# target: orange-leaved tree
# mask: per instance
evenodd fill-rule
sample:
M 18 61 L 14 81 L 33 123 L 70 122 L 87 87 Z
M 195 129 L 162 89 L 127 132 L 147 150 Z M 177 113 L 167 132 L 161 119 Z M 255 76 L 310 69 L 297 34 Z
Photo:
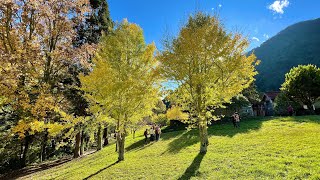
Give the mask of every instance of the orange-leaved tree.
M 0 84 L 1 92 L 0 96 L 4 98 L 6 104 L 10 104 L 16 116 L 16 121 L 15 125 L 11 130 L 11 134 L 18 134 L 20 139 L 23 143 L 21 159 L 21 165 L 25 165 L 28 150 L 33 137 L 37 135 L 41 140 L 41 160 L 44 158 L 47 140 L 50 136 L 54 136 L 68 123 L 62 119 L 69 116 L 63 115 L 68 106 L 63 95 L 64 86 L 61 82 L 63 78 L 64 74 L 68 72 L 68 65 L 83 62 L 87 55 L 91 50 L 88 45 L 76 48 L 71 44 L 75 36 L 74 25 L 83 20 L 83 16 L 88 10 L 86 0 L 74 0 L 70 1 L 60 0 L 41 0 L 37 1 L 29 0 L 3 0 L 0 4 Z

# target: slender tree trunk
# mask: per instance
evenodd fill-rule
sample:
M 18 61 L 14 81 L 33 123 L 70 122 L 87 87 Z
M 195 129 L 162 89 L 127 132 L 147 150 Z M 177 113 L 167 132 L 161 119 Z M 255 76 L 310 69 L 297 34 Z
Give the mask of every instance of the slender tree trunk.
M 101 129 L 101 125 L 98 126 L 97 139 L 97 151 L 98 151 L 102 149 L 102 136 Z
M 117 132 L 116 137 L 116 152 L 120 153 L 117 151 L 119 150 L 118 146 L 119 148 L 120 138 L 119 132 Z
M 201 154 L 205 154 L 207 151 L 207 146 L 209 145 L 208 136 L 206 123 L 205 125 L 201 124 L 203 125 L 199 125 L 200 145 L 200 152 Z
M 53 138 L 53 140 L 51 140 L 51 148 L 50 157 L 54 155 L 55 154 L 56 146 L 56 142 Z
M 201 85 L 198 85 L 196 90 L 197 92 L 198 97 L 197 98 L 197 106 L 198 118 L 199 128 L 200 146 L 200 154 L 205 154 L 207 151 L 207 146 L 209 145 L 207 129 L 207 121 L 205 115 L 206 114 L 202 111 L 207 107 L 205 107 L 205 103 L 203 103 L 203 100 L 201 96 L 202 90 L 202 89 Z
M 75 140 L 74 156 L 74 158 L 78 158 L 80 156 L 79 151 L 80 147 L 81 135 L 79 131 L 76 135 Z
M 21 142 L 20 154 L 19 158 L 20 156 L 20 160 L 21 162 L 23 152 L 24 150 L 24 142 Z
M 309 103 L 307 106 L 310 112 L 310 115 L 315 115 L 316 114 L 314 109 L 313 108 L 313 103 Z
M 103 146 L 105 146 L 109 144 L 108 137 L 108 127 L 105 127 L 103 131 L 103 137 L 104 141 Z
M 115 131 L 116 135 L 116 147 L 115 152 L 117 152 L 119 148 L 118 149 L 119 145 L 119 136 L 120 130 L 119 132 L 120 128 L 120 119 L 117 120 L 116 133 Z
M 26 135 L 24 145 L 24 147 L 21 159 L 21 166 L 24 167 L 26 166 L 26 159 L 29 148 L 30 140 L 31 142 L 31 137 L 28 135 Z
M 118 133 L 117 136 L 118 152 L 118 161 L 123 161 L 124 159 L 124 154 L 125 148 L 124 150 L 125 144 L 125 133 Z
M 80 145 L 80 155 L 82 156 L 84 153 L 84 149 L 85 143 L 84 138 L 85 138 L 84 134 L 85 134 L 83 130 L 82 130 L 81 134 Z
M 43 140 L 41 144 L 40 160 L 40 162 L 42 162 L 46 160 L 46 147 L 48 139 L 48 135 L 47 128 L 44 133 Z

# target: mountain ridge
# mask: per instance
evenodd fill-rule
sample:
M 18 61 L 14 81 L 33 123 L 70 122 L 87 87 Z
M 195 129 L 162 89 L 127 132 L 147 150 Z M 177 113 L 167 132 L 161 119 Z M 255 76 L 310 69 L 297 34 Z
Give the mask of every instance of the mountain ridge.
M 278 91 L 285 78 L 285 74 L 293 67 L 297 66 L 300 64 L 314 64 L 320 67 L 320 18 L 311 20 L 303 21 L 289 26 L 272 37 L 258 47 L 250 51 L 249 53 L 254 53 L 261 62 L 257 69 L 259 73 L 256 77 L 256 84 L 259 90 L 264 91 Z

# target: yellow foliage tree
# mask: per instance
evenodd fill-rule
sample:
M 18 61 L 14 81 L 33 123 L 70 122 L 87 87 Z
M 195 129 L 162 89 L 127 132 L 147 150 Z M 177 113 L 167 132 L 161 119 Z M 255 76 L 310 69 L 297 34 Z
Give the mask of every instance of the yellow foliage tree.
M 154 56 L 155 48 L 155 44 L 146 45 L 143 35 L 142 29 L 137 24 L 130 24 L 125 20 L 120 24 L 108 35 L 103 37 L 99 45 L 98 51 L 93 59 L 94 66 L 92 72 L 87 76 L 81 76 L 82 89 L 87 92 L 86 96 L 90 104 L 90 108 L 93 113 L 100 113 L 108 116 L 115 121 L 117 133 L 118 159 L 120 161 L 124 160 L 124 147 L 126 132 L 128 125 L 144 117 L 152 114 L 152 109 L 158 100 L 158 80 L 156 72 L 157 62 Z
M 179 35 L 171 41 L 166 41 L 164 49 L 158 57 L 162 69 L 162 73 L 165 77 L 178 83 L 180 96 L 182 98 L 181 103 L 189 107 L 190 117 L 196 117 L 199 129 L 200 143 L 200 153 L 206 153 L 208 144 L 207 125 L 207 106 L 218 108 L 224 103 L 230 102 L 232 97 L 238 94 L 254 80 L 254 75 L 256 75 L 255 66 L 257 64 L 256 57 L 252 54 L 248 56 L 244 53 L 249 43 L 241 34 L 235 33 L 228 33 L 221 24 L 218 18 L 200 13 L 198 13 L 194 16 L 190 16 L 188 22 L 180 31 Z
M 87 0 L 81 0 L 66 1 L 62 0 L 1 0 L 0 5 L 0 86 L 1 89 L 0 96 L 5 97 L 6 103 L 11 105 L 18 117 L 17 126 L 12 128 L 12 133 L 19 134 L 20 140 L 25 142 L 21 165 L 25 165 L 25 161 L 29 145 L 31 140 L 30 136 L 36 133 L 41 133 L 42 145 L 42 152 L 45 152 L 45 147 L 50 131 L 54 136 L 61 127 L 57 122 L 53 122 L 56 116 L 60 116 L 56 109 L 67 109 L 67 102 L 64 100 L 60 81 L 64 74 L 68 72 L 68 65 L 81 61 L 86 58 L 86 52 L 90 51 L 89 45 L 78 48 L 73 48 L 72 41 L 75 36 L 74 27 L 77 22 L 82 21 L 84 13 L 87 12 Z
M 168 120 L 172 120 L 187 121 L 189 119 L 189 115 L 188 114 L 183 112 L 181 108 L 178 106 L 174 106 L 172 107 L 167 111 L 166 115 L 168 119 Z

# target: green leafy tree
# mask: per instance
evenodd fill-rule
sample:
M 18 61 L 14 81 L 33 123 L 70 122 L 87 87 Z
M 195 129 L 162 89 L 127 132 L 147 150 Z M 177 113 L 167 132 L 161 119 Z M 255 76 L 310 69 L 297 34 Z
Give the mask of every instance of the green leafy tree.
M 77 47 L 87 43 L 94 46 L 98 44 L 102 35 L 105 34 L 107 35 L 113 28 L 113 23 L 111 19 L 107 1 L 105 0 L 90 0 L 90 5 L 91 11 L 86 15 L 85 20 L 80 23 L 75 27 L 77 34 L 73 44 Z M 82 86 L 78 76 L 80 72 L 88 73 L 87 67 L 76 65 L 72 65 L 70 68 L 70 73 L 66 75 L 67 77 L 65 83 L 69 83 L 68 90 L 65 94 L 67 98 L 71 101 L 72 105 L 71 113 L 72 113 L 76 116 L 86 116 L 90 115 L 86 110 L 88 107 L 88 103 L 84 97 L 84 92 L 78 88 Z M 84 138 L 87 134 L 85 133 L 85 129 L 88 128 L 89 124 L 92 126 L 96 126 L 96 129 L 98 137 L 97 146 L 97 150 L 101 150 L 102 146 L 101 142 L 102 130 L 101 130 L 103 125 L 105 126 L 103 130 L 104 140 L 104 144 L 108 144 L 108 137 L 105 135 L 109 132 L 106 123 L 98 121 L 101 123 L 96 123 L 81 121 L 75 125 L 77 132 L 75 139 L 74 157 L 78 157 L 83 154 L 84 144 Z M 86 60 L 91 63 L 91 56 Z
M 227 104 L 227 108 L 233 111 L 237 111 L 240 112 L 241 108 L 248 106 L 250 106 L 250 102 L 244 95 L 240 94 L 236 96 L 231 99 L 231 102 L 228 106 Z
M 252 54 L 248 56 L 244 53 L 249 43 L 241 34 L 236 34 L 228 33 L 222 25 L 217 17 L 213 17 L 198 12 L 195 16 L 191 16 L 186 24 L 180 31 L 179 35 L 171 41 L 166 41 L 164 50 L 158 57 L 162 67 L 162 72 L 165 77 L 178 83 L 179 85 L 180 97 L 183 98 L 182 103 L 189 107 L 190 117 L 195 117 L 199 128 L 200 144 L 200 153 L 207 153 L 208 140 L 207 127 L 208 119 L 207 107 L 219 108 L 224 103 L 230 102 L 231 98 L 238 94 L 252 83 L 256 74 L 255 67 L 256 57 Z
M 257 89 L 257 87 L 254 81 L 253 83 L 251 83 L 249 87 L 243 90 L 241 94 L 247 98 L 251 103 L 256 103 L 261 101 L 259 93 Z
M 275 105 L 274 109 L 276 114 L 279 115 L 289 115 L 288 108 L 291 105 L 294 111 L 302 107 L 298 102 L 296 102 L 285 93 L 283 92 L 281 92 L 275 99 L 274 103 Z
M 182 121 L 187 121 L 189 118 L 189 114 L 182 111 L 182 109 L 178 106 L 174 106 L 172 107 L 167 111 L 166 116 L 168 120 L 178 120 L 184 122 Z
M 85 18 L 85 21 L 84 21 L 76 26 L 77 36 L 74 43 L 76 47 L 77 46 L 87 43 L 90 44 L 98 44 L 102 35 L 107 34 L 111 31 L 113 27 L 113 23 L 111 19 L 108 4 L 106 0 L 89 0 L 90 4 L 91 10 Z
M 298 102 L 307 106 L 309 110 L 313 111 L 313 104 L 315 103 L 316 99 L 320 97 L 320 90 L 319 92 L 320 84 L 320 69 L 318 68 L 314 65 L 300 65 L 297 67 L 295 67 L 291 69 L 289 73 L 287 73 L 285 77 L 285 81 L 282 85 L 281 90 L 288 96 Z
M 152 110 L 159 99 L 158 94 L 158 77 L 156 69 L 157 65 L 157 61 L 154 57 L 155 48 L 154 44 L 147 45 L 144 40 L 142 28 L 135 24 L 130 24 L 125 20 L 115 28 L 115 30 L 108 35 L 103 37 L 98 50 L 93 60 L 94 64 L 93 71 L 87 76 L 81 76 L 82 89 L 87 93 L 86 96 L 90 103 L 90 110 L 94 113 L 102 113 L 114 120 L 116 125 L 118 156 L 119 161 L 124 160 L 124 145 L 127 132 L 128 126 L 140 120 L 144 117 L 152 115 Z

